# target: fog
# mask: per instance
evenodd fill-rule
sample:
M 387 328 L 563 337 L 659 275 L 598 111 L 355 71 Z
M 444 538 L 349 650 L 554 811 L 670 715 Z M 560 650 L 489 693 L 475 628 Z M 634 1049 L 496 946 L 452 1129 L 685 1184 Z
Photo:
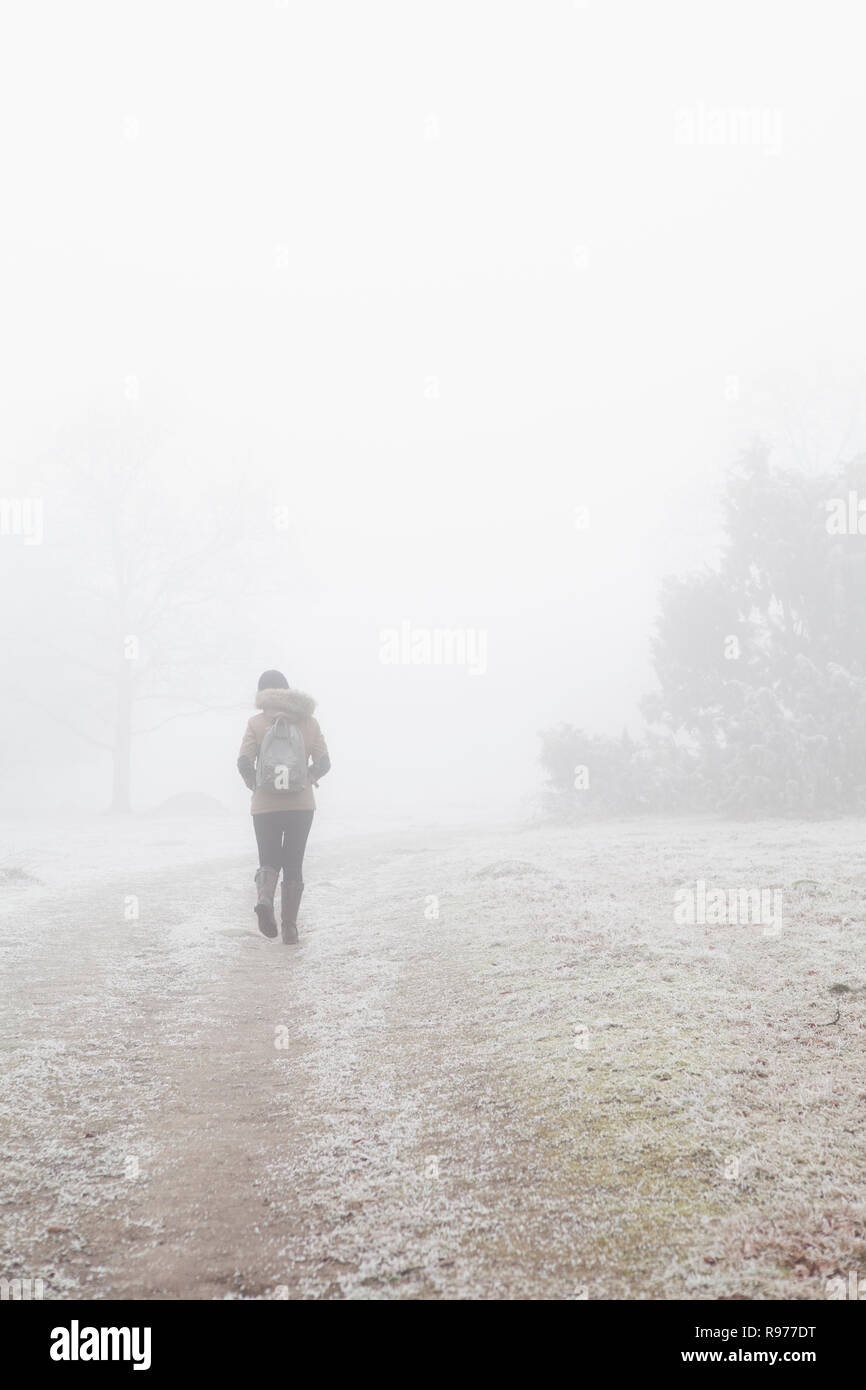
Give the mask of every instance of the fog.
M 638 727 L 637 702 L 649 684 L 648 645 L 660 576 L 713 562 L 721 474 L 755 432 L 815 463 L 863 446 L 861 317 L 864 283 L 857 163 L 863 104 L 855 46 L 838 43 L 846 6 L 824 12 L 819 31 L 808 6 L 471 5 L 49 5 L 7 17 L 4 50 L 4 495 L 44 495 L 44 554 L 69 525 L 39 473 L 47 457 L 63 468 L 65 434 L 98 435 L 103 420 L 146 415 L 166 434 L 162 449 L 206 516 L 214 468 L 236 472 L 267 530 L 275 505 L 291 512 L 291 569 L 279 623 L 269 631 L 252 610 L 220 629 L 240 718 L 262 667 L 277 665 L 317 698 L 341 770 L 327 790 L 334 803 L 424 807 L 513 803 L 537 787 L 537 730 L 563 718 L 606 733 Z M 237 793 L 231 756 L 238 717 L 177 721 L 135 750 L 136 806 L 198 784 L 227 804 Z M 380 631 L 401 625 L 485 633 L 485 666 L 381 664 Z M 57 788 L 58 800 L 99 804 L 106 768 L 77 760 L 75 790 Z M 6 579 L 28 611 L 15 576 L 15 536 L 4 536 Z M 11 638 L 6 657 L 18 672 L 29 660 Z M 12 803 L 25 792 L 13 767 Z
M 4 661 L 0 687 L 0 1161 L 13 1222 L 0 1230 L 0 1298 L 206 1300 L 279 1298 L 775 1300 L 865 1297 L 862 1090 L 866 740 L 866 267 L 861 164 L 866 105 L 859 10 L 847 3 L 525 0 L 175 0 L 12 6 L 0 21 L 2 135 L 0 553 Z

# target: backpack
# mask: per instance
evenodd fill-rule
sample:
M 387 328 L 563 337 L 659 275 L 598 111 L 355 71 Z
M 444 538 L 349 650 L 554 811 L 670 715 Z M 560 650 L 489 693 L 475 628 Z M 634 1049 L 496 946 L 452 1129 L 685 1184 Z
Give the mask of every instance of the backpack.
M 279 715 L 264 733 L 256 763 L 256 786 L 273 791 L 293 793 L 303 790 L 307 784 L 307 755 L 300 729 L 284 715 Z

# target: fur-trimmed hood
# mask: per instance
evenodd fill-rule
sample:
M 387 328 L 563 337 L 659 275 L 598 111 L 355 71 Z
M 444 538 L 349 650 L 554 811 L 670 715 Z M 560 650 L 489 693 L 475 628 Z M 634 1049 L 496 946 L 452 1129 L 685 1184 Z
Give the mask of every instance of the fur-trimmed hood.
M 256 707 L 263 711 L 284 714 L 296 719 L 307 718 L 312 716 L 316 707 L 316 701 L 309 695 L 296 689 L 270 688 L 258 691 L 255 697 Z

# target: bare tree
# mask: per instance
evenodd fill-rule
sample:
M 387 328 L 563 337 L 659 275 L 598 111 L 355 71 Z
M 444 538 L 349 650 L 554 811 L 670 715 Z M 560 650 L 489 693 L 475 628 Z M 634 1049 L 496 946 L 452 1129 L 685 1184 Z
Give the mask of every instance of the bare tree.
M 21 655 L 17 665 L 51 677 L 17 685 L 17 694 L 86 743 L 110 753 L 112 765 L 111 809 L 119 814 L 130 811 L 132 752 L 135 737 L 201 711 L 238 707 L 231 694 L 256 608 L 295 573 L 292 552 L 273 525 L 266 479 L 255 480 L 248 460 L 209 479 L 206 495 L 191 496 L 185 486 L 177 443 L 166 428 L 131 415 L 102 417 L 79 436 L 73 436 L 44 467 L 45 541 L 35 562 L 29 555 L 27 579 L 11 609 L 6 648 Z M 226 652 L 226 633 L 239 636 L 232 650 Z

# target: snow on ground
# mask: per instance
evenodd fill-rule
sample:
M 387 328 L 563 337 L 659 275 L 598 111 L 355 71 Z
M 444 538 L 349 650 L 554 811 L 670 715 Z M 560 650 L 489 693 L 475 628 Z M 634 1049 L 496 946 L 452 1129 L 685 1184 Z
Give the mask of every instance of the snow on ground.
M 267 941 L 255 931 L 249 827 L 244 818 L 89 820 L 54 828 L 43 851 L 37 825 L 19 827 L 0 856 L 1 1275 L 44 1279 L 46 1297 L 233 1298 L 826 1298 L 832 1276 L 866 1275 L 864 1176 L 866 929 L 860 824 L 621 822 L 580 827 L 411 825 L 351 833 L 319 814 L 308 854 L 300 948 Z M 782 922 L 739 925 L 676 921 L 675 894 L 702 881 L 708 890 L 777 890 Z

